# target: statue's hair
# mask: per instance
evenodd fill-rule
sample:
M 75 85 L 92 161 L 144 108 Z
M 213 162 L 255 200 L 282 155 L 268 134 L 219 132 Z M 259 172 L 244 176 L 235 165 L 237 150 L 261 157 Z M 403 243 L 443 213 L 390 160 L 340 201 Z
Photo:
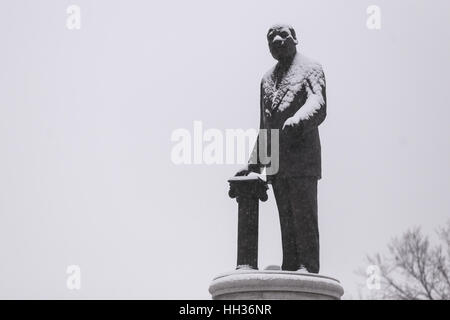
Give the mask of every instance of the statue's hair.
M 291 34 L 294 39 L 294 40 L 298 40 L 297 39 L 296 33 L 294 29 L 291 25 L 287 24 L 276 24 L 272 26 L 268 29 L 267 36 L 272 30 L 284 28 L 288 28 Z

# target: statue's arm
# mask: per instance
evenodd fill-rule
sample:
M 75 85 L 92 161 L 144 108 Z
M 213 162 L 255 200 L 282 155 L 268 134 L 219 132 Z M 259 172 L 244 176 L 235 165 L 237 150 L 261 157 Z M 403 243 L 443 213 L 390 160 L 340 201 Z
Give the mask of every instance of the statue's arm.
M 300 129 L 303 134 L 319 126 L 326 118 L 326 86 L 324 73 L 321 68 L 317 68 L 308 76 L 305 82 L 305 88 L 307 97 L 305 102 L 294 115 L 286 120 L 283 126 L 283 130 L 287 127 L 292 127 Z
M 258 145 L 259 147 L 259 138 L 260 134 L 258 132 L 258 136 L 254 145 L 251 153 L 250 158 L 247 164 L 237 172 L 236 176 L 240 176 L 249 174 L 250 172 L 254 172 L 260 174 L 263 166 L 259 158 Z M 260 122 L 259 129 L 265 128 L 264 124 L 264 120 L 263 95 L 262 83 L 261 82 L 260 91 Z
M 262 173 L 261 172 L 263 166 L 259 158 L 259 154 L 258 149 L 259 145 L 260 133 L 259 133 L 252 152 L 250 157 L 248 166 L 250 171 L 258 173 Z M 260 119 L 259 130 L 264 129 L 265 129 L 264 113 L 263 96 L 263 86 L 261 81 L 260 90 Z

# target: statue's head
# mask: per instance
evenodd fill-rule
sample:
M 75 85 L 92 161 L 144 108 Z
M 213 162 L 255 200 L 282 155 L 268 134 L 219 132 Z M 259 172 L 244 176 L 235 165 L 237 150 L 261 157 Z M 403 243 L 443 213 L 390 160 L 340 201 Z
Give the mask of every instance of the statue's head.
M 291 58 L 295 55 L 296 51 L 296 46 L 298 42 L 295 31 L 292 26 L 287 25 L 279 24 L 273 26 L 268 30 L 267 37 L 269 48 L 272 55 L 278 61 L 287 59 Z

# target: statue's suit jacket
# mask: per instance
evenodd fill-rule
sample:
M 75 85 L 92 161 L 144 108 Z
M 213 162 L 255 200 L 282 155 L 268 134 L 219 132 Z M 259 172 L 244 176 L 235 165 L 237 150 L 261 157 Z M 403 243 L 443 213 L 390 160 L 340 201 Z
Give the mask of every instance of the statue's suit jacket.
M 279 129 L 279 171 L 273 176 L 282 177 L 302 177 L 307 176 L 321 178 L 321 147 L 318 127 L 324 120 L 326 116 L 326 89 L 325 78 L 321 65 L 298 53 L 297 53 L 290 67 L 280 81 L 276 76 L 278 64 L 269 70 L 261 80 L 260 129 Z

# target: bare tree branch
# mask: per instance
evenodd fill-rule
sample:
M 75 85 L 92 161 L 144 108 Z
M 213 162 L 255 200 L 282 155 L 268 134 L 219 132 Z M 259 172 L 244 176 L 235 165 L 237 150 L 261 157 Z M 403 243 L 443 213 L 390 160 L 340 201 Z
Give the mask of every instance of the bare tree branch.
M 450 300 L 450 222 L 446 226 L 437 231 L 439 243 L 431 245 L 428 236 L 424 236 L 419 228 L 415 228 L 406 232 L 399 238 L 394 238 L 388 246 L 388 255 L 384 256 L 377 254 L 367 257 L 368 264 L 379 266 L 382 289 L 372 293 L 372 297 L 380 299 L 421 300 Z

